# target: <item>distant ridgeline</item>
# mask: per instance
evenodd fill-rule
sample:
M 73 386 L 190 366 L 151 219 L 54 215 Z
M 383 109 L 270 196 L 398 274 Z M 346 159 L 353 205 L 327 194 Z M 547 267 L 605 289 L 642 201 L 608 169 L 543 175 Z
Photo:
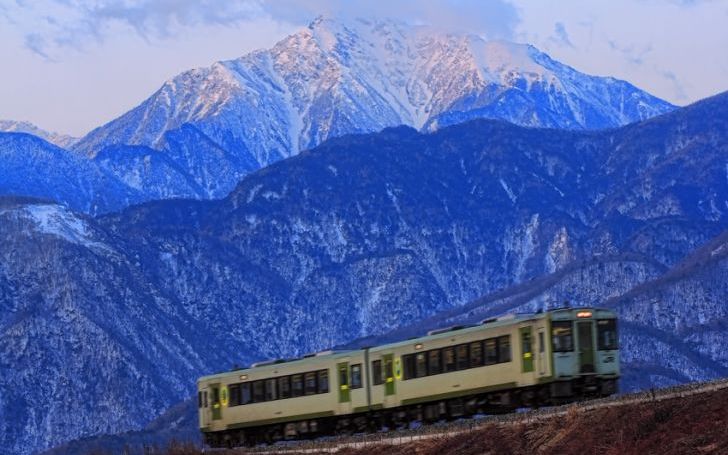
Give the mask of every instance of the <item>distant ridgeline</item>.
M 616 127 L 667 112 L 675 107 L 621 80 L 585 75 L 530 46 L 454 34 L 392 22 L 353 21 L 345 24 L 321 17 L 306 28 L 280 41 L 270 49 L 254 52 L 235 60 L 216 63 L 210 67 L 187 71 L 164 83 L 160 89 L 137 107 L 80 139 L 48 133 L 26 123 L 0 121 L 0 131 L 32 133 L 56 145 L 18 135 L 0 135 L 0 193 L 41 197 L 65 203 L 75 210 L 96 215 L 111 212 L 145 201 L 177 198 L 214 199 L 225 197 L 248 173 L 317 145 L 327 139 L 353 133 L 368 133 L 403 124 L 426 132 L 476 118 L 502 119 L 523 126 L 575 129 L 599 129 Z
M 167 200 L 151 202 L 96 219 L 47 200 L 8 197 L 0 202 L 0 396 L 14 398 L 0 401 L 0 446 L 10 453 L 30 453 L 79 437 L 139 428 L 192 393 L 195 377 L 258 359 L 291 357 L 341 344 L 362 336 L 380 336 L 424 319 L 421 327 L 561 304 L 606 305 L 619 311 L 626 388 L 702 379 L 728 374 L 728 356 L 715 346 L 727 345 L 728 222 L 728 93 L 649 120 L 615 129 L 595 131 L 524 128 L 499 120 L 476 120 L 424 134 L 403 126 L 373 134 L 341 137 L 247 175 L 227 197 L 213 201 Z M 35 146 L 41 155 L 61 153 L 30 135 L 3 135 Z M 78 155 L 67 151 L 66 167 L 85 161 Z M 82 186 L 88 173 L 72 174 Z

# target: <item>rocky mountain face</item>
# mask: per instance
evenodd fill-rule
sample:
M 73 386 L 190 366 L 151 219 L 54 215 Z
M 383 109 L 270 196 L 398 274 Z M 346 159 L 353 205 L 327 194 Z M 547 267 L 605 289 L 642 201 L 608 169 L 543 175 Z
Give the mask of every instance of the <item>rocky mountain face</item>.
M 235 60 L 219 62 L 209 67 L 187 71 L 164 83 L 160 89 L 136 108 L 78 140 L 49 135 L 33 128 L 8 125 L 6 129 L 34 133 L 91 161 L 83 165 L 124 183 L 123 191 L 107 189 L 103 181 L 95 182 L 96 199 L 85 199 L 81 205 L 64 198 L 65 192 L 43 194 L 91 214 L 107 213 L 144 201 L 175 198 L 213 199 L 225 197 L 246 174 L 337 136 L 378 131 L 402 124 L 427 131 L 477 118 L 502 119 L 525 126 L 576 129 L 598 129 L 615 127 L 670 111 L 674 107 L 621 80 L 586 75 L 552 59 L 532 46 L 483 39 L 391 22 L 353 21 L 345 24 L 332 19 L 319 18 L 306 28 L 280 41 L 270 49 L 253 52 Z M 23 164 L 28 154 L 20 148 L 15 159 Z M 21 178 L 33 169 L 21 167 L 14 172 Z M 14 187 L 10 194 L 37 195 Z
M 479 297 L 515 285 L 526 286 L 549 272 L 553 283 L 542 292 L 504 303 L 494 300 L 486 309 L 535 308 L 568 299 L 587 303 L 631 295 L 628 291 L 677 267 L 690 252 L 720 235 L 728 224 L 728 176 L 725 169 L 728 146 L 728 94 L 724 94 L 672 113 L 620 129 L 592 132 L 523 128 L 501 121 L 479 120 L 423 134 L 404 126 L 362 136 L 344 136 L 248 175 L 228 197 L 215 201 L 170 200 L 147 203 L 104 218 L 93 219 L 43 201 L 4 200 L 0 216 L 0 443 L 14 453 L 28 453 L 83 436 L 138 428 L 192 393 L 196 376 L 262 358 L 293 356 L 343 343 L 364 335 L 381 335 L 443 311 L 457 309 Z M 685 282 L 669 301 L 672 309 L 652 312 L 653 319 L 640 320 L 640 311 L 651 308 L 652 296 L 621 300 L 628 318 L 622 329 L 625 360 L 650 373 L 654 383 L 715 375 L 721 353 L 711 345 L 723 320 L 720 312 L 708 320 L 710 308 L 724 305 L 721 287 L 695 295 L 707 299 L 698 315 L 685 316 L 679 327 L 692 344 L 681 348 L 667 321 L 671 311 L 687 311 L 699 280 Z M 666 371 L 663 361 L 677 352 L 683 355 Z M 644 350 L 654 339 L 660 355 Z

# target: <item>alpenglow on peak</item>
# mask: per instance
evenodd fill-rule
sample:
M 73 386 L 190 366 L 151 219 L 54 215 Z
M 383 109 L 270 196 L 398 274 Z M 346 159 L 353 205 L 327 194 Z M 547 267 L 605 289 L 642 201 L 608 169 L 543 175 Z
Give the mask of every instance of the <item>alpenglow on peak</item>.
M 107 147 L 118 147 L 104 162 L 122 181 L 142 174 L 143 160 L 126 158 L 119 145 L 145 146 L 159 152 L 184 174 L 178 179 L 189 183 L 185 189 L 154 189 L 153 193 L 198 198 L 222 197 L 232 189 L 245 174 L 312 147 L 329 138 L 346 134 L 374 132 L 395 125 L 407 125 L 427 131 L 476 118 L 496 118 L 527 126 L 578 129 L 609 128 L 644 119 L 672 110 L 673 106 L 621 80 L 586 75 L 556 61 L 530 45 L 485 40 L 477 36 L 444 32 L 424 26 L 413 26 L 391 21 L 354 20 L 349 23 L 321 16 L 306 27 L 280 41 L 270 49 L 256 51 L 239 58 L 187 71 L 165 82 L 159 90 L 134 109 L 88 134 L 72 148 L 90 157 L 98 157 Z

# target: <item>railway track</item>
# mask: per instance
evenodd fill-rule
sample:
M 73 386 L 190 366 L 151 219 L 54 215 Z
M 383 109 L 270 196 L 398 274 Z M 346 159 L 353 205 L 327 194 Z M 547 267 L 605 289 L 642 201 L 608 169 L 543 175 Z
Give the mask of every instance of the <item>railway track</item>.
M 301 441 L 278 443 L 272 446 L 262 446 L 250 448 L 224 449 L 208 449 L 207 453 L 224 454 L 231 454 L 336 453 L 345 449 L 360 449 L 365 447 L 409 444 L 428 439 L 451 437 L 478 430 L 487 425 L 531 424 L 561 416 L 565 416 L 571 412 L 584 412 L 612 407 L 633 405 L 681 398 L 728 389 L 728 378 L 708 382 L 694 383 L 662 389 L 651 389 L 646 391 L 531 410 L 501 415 L 491 415 L 429 425 L 424 425 L 417 428 L 348 436 L 329 437 L 308 441 Z

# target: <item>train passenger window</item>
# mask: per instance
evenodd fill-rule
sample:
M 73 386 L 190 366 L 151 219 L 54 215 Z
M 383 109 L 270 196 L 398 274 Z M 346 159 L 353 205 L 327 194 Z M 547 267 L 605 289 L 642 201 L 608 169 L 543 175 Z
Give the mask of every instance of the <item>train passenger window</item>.
M 198 391 L 198 408 L 202 408 L 203 401 L 202 396 L 202 392 L 200 391 Z
M 455 352 L 453 347 L 446 347 L 448 348 L 443 348 L 442 352 L 444 371 L 447 372 L 455 371 L 456 369 L 455 356 Z
M 416 377 L 423 377 L 427 376 L 427 358 L 425 353 L 421 352 L 416 354 L 415 358 L 416 370 Z
M 317 386 L 317 372 L 309 372 L 305 374 L 304 378 L 305 386 L 305 395 L 312 395 L 316 394 L 318 389 Z
M 212 400 L 213 404 L 219 404 L 220 401 L 219 396 L 219 388 L 213 388 L 213 398 Z
M 485 343 L 485 365 L 490 365 L 498 363 L 498 357 L 497 342 L 495 338 L 485 339 L 484 345 Z
M 361 364 L 355 364 L 351 366 L 351 389 L 356 389 L 362 387 Z
M 265 399 L 264 381 L 261 380 L 253 382 L 252 387 L 252 398 L 254 403 L 263 402 Z
M 241 384 L 241 404 L 245 405 L 251 403 L 252 399 L 251 392 L 251 383 L 247 382 Z
M 510 362 L 512 358 L 511 355 L 510 338 L 509 334 L 505 336 L 502 336 L 497 338 L 498 346 L 498 362 L 503 363 Z
M 319 370 L 318 373 L 318 393 L 328 393 L 329 391 L 328 370 Z
M 441 361 L 440 350 L 436 349 L 437 350 L 432 350 L 428 352 L 428 374 L 433 375 L 441 373 Z
M 554 352 L 570 352 L 574 350 L 572 328 L 572 321 L 552 321 L 552 339 Z
M 379 385 L 383 384 L 383 376 L 381 360 L 373 360 L 372 363 L 372 383 L 375 385 Z
M 291 397 L 291 391 L 290 376 L 285 376 L 278 378 L 278 394 L 280 399 L 285 399 Z
M 229 387 L 229 406 L 236 406 L 240 405 L 240 385 L 238 384 L 234 384 Z
M 468 368 L 469 364 L 468 345 L 466 344 L 463 344 L 456 346 L 457 370 L 463 370 Z
M 265 381 L 265 401 L 272 401 L 277 399 L 276 386 L 277 379 L 269 379 Z
M 478 342 L 474 342 L 469 344 L 470 356 L 470 368 L 478 367 L 483 364 L 483 357 L 482 344 L 479 340 Z
M 298 397 L 302 396 L 304 391 L 303 388 L 303 376 L 300 374 L 296 374 L 291 377 L 291 381 L 292 395 L 294 397 Z
M 404 378 L 406 380 L 411 379 L 416 377 L 415 364 L 415 359 L 413 354 L 402 355 L 403 368 Z
M 204 407 L 207 408 L 208 406 L 208 393 L 206 390 L 203 395 Z
M 618 349 L 618 342 L 616 320 L 614 319 L 604 319 L 602 320 L 597 320 L 597 324 L 598 350 L 613 350 Z

